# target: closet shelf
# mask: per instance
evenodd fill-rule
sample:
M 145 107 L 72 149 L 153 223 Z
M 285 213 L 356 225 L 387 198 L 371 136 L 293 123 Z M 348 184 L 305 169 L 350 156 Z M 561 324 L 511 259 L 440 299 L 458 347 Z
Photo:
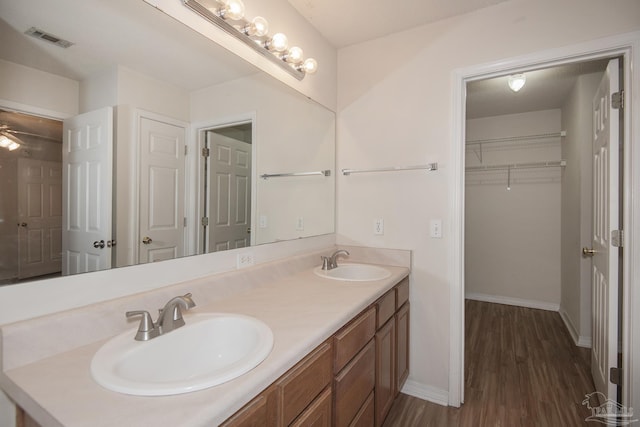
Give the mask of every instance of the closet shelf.
M 542 168 L 561 167 L 566 167 L 566 160 L 560 160 L 558 161 L 551 161 L 533 162 L 523 163 L 501 164 L 492 165 L 470 166 L 465 168 L 465 171 L 470 172 L 479 172 L 486 171 L 505 170 L 528 169 Z
M 489 143 L 495 143 L 515 141 L 520 141 L 551 138 L 564 137 L 566 136 L 566 131 L 560 131 L 562 132 L 548 133 L 536 134 L 517 136 L 506 137 L 500 138 L 495 138 L 474 140 L 470 140 L 466 141 L 466 146 L 473 145 L 477 145 Z

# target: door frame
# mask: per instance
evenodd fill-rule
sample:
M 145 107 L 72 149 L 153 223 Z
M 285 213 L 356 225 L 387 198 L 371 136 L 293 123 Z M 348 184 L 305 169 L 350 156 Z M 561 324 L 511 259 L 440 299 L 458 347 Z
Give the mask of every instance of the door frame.
M 187 205 L 189 210 L 186 214 L 188 218 L 188 223 L 196 224 L 193 232 L 189 233 L 187 247 L 191 255 L 201 254 L 203 236 L 199 224 L 201 212 L 203 211 L 205 202 L 202 189 L 203 183 L 201 178 L 204 173 L 204 166 L 200 152 L 206 142 L 206 131 L 242 124 L 251 123 L 252 127 L 251 157 L 251 211 L 250 226 L 252 230 L 256 230 L 256 218 L 255 214 L 257 201 L 257 197 L 255 189 L 257 168 L 257 146 L 258 136 L 256 131 L 257 127 L 257 115 L 255 111 L 223 117 L 202 122 L 191 124 L 191 136 L 188 141 L 189 151 L 196 154 L 189 157 L 191 175 L 187 178 L 190 185 L 189 197 L 191 202 Z M 250 245 L 255 245 L 255 232 L 251 232 Z
M 640 32 L 633 32 L 573 45 L 458 69 L 452 71 L 452 133 L 450 178 L 452 185 L 452 196 L 450 200 L 451 220 L 450 232 L 452 241 L 449 253 L 450 301 L 449 385 L 448 398 L 449 405 L 458 407 L 464 400 L 464 320 L 465 272 L 464 268 L 465 172 L 465 153 L 466 83 L 512 73 L 553 66 L 619 56 L 623 58 L 624 81 L 622 85 L 625 92 L 623 116 L 624 120 L 623 148 L 624 152 L 623 201 L 624 246 L 623 257 L 623 310 L 625 316 L 622 321 L 623 357 L 622 363 L 623 379 L 622 404 L 628 407 L 640 408 L 640 327 L 633 328 L 634 324 L 640 324 L 640 229 L 640 198 L 633 197 L 633 190 L 640 191 L 640 121 L 632 121 L 633 113 L 640 111 L 640 68 L 638 63 L 640 56 Z

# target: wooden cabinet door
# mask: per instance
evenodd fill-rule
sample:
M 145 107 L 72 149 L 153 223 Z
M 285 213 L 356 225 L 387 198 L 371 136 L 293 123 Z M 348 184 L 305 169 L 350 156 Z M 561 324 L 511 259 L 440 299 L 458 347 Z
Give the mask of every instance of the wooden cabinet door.
M 370 341 L 339 374 L 335 379 L 334 384 L 335 402 L 334 426 L 339 427 L 348 427 L 375 386 L 375 345 L 373 341 Z
M 396 328 L 396 368 L 395 377 L 396 379 L 395 396 L 397 396 L 402 388 L 409 374 L 409 340 L 410 328 L 409 324 L 410 314 L 410 305 L 407 301 L 398 311 L 395 316 Z
M 393 403 L 396 393 L 395 372 L 396 368 L 395 355 L 396 351 L 395 328 L 395 321 L 392 317 L 376 334 L 375 340 L 376 358 L 375 381 L 375 423 L 376 427 L 381 426 Z

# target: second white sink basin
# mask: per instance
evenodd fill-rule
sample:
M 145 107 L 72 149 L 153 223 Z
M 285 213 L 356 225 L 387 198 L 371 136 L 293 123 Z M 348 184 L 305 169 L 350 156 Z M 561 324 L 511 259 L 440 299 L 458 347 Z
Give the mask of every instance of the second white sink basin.
M 315 268 L 314 271 L 318 276 L 329 279 L 347 281 L 372 281 L 385 279 L 391 276 L 391 272 L 383 267 L 367 264 L 339 264 L 336 268 L 329 270 L 324 270 L 320 267 Z
M 117 336 L 104 344 L 95 354 L 91 364 L 91 372 L 94 380 L 105 388 L 118 392 L 135 395 L 156 396 L 186 393 L 218 385 L 244 374 L 257 366 L 268 356 L 273 346 L 273 334 L 270 328 L 260 320 L 244 315 L 221 313 L 185 315 L 186 326 L 147 341 L 134 341 L 135 329 Z

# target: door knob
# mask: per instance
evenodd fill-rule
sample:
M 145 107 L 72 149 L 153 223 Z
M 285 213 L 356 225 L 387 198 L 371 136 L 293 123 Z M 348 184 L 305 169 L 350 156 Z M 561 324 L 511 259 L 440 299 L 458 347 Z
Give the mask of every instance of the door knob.
M 111 247 L 116 246 L 116 241 L 114 240 L 108 240 L 107 243 L 107 247 Z
M 142 239 L 142 243 L 146 245 L 151 244 L 153 240 L 149 237 L 145 237 Z
M 103 249 L 105 246 L 105 241 L 103 240 L 99 240 L 101 241 L 94 241 L 93 246 L 94 248 L 98 248 Z
M 18 223 L 18 226 L 23 227 L 27 227 L 27 223 L 23 222 L 22 223 Z
M 585 257 L 590 257 L 594 256 L 596 252 L 595 250 L 591 248 L 583 247 L 582 250 L 582 255 Z

